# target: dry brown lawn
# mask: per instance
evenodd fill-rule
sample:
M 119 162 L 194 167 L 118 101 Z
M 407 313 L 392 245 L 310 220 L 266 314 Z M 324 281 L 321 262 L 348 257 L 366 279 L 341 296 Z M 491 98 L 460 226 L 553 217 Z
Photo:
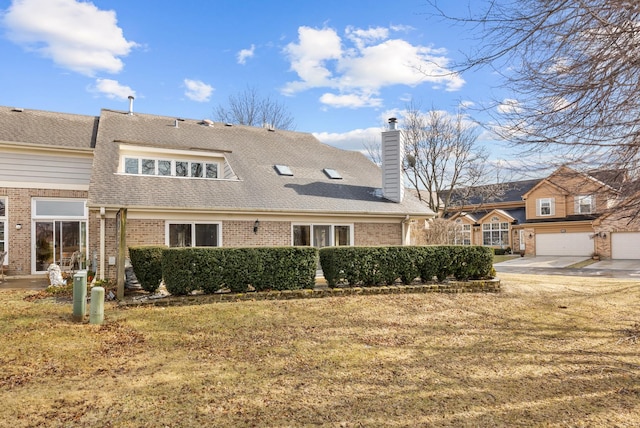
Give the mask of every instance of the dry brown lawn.
M 68 427 L 292 426 L 363 427 L 455 426 L 640 427 L 640 281 L 502 274 L 503 291 L 498 294 L 423 294 L 340 297 L 323 299 L 226 303 L 178 307 L 105 308 L 105 325 L 73 324 L 71 303 L 52 299 L 24 300 L 29 291 L 0 291 L 0 426 L 17 427 L 61 426 Z

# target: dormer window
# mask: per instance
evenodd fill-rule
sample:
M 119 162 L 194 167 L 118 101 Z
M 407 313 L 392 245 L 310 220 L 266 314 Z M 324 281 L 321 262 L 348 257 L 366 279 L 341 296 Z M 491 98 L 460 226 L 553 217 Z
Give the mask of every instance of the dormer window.
M 118 171 L 124 174 L 134 175 L 204 179 L 237 179 L 227 162 L 224 153 L 189 150 L 164 149 L 145 146 L 137 146 L 126 144 L 120 144 L 120 163 Z M 225 174 L 224 178 L 221 174 Z
M 183 160 L 177 160 L 157 159 L 130 157 L 125 157 L 124 162 L 124 174 L 174 177 L 197 178 L 205 178 L 214 179 L 218 178 L 219 163 L 214 161 L 207 162 Z

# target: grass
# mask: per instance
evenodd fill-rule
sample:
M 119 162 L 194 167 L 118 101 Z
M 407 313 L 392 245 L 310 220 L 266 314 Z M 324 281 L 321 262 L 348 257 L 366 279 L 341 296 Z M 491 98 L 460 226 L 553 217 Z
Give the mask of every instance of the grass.
M 640 426 L 639 282 L 624 280 L 502 274 L 503 292 L 496 294 L 424 294 L 344 297 L 323 299 L 226 303 L 181 307 L 105 308 L 105 324 L 98 326 L 71 322 L 72 303 L 53 298 L 28 301 L 24 291 L 0 291 L 0 421 L 9 427 L 62 426 L 145 427 L 168 426 L 325 426 L 329 427 L 390 426 Z
M 494 255 L 494 259 L 493 264 L 498 263 L 514 259 L 514 258 L 518 258 L 521 256 L 518 254 L 507 254 L 503 255 Z

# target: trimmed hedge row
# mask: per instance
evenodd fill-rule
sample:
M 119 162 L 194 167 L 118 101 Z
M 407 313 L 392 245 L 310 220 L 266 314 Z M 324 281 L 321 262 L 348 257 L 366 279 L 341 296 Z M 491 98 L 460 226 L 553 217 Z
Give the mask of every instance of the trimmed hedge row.
M 321 266 L 329 287 L 335 287 L 339 283 L 345 283 L 352 286 L 357 285 L 371 286 L 383 283 L 390 285 L 399 279 L 405 284 L 409 284 L 419 277 L 424 282 L 432 281 L 435 276 L 439 282 L 450 276 L 460 280 L 487 278 L 491 275 L 493 268 L 493 250 L 487 247 L 473 246 L 403 246 L 401 247 L 326 247 L 319 250 Z
M 139 247 L 129 247 L 129 255 L 136 277 L 145 291 L 153 293 L 158 289 L 162 280 L 162 252 L 167 247 L 157 246 L 139 246 Z
M 207 293 L 213 293 L 227 286 L 232 292 L 245 292 L 252 286 L 256 291 L 273 290 L 290 290 L 314 287 L 318 256 L 318 249 L 310 247 L 271 247 L 249 248 L 177 248 L 155 247 L 133 247 L 129 249 L 134 270 L 144 289 L 148 291 L 143 282 L 150 278 L 150 283 L 155 283 L 159 273 L 164 280 L 167 291 L 174 295 L 185 295 L 197 290 Z M 161 255 L 159 263 L 156 256 L 159 248 Z M 149 259 L 142 261 L 143 254 L 147 255 Z

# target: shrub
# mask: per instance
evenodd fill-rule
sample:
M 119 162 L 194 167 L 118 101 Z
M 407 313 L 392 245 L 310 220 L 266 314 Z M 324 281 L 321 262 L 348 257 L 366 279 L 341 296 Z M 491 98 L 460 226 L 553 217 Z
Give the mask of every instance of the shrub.
M 180 295 L 188 294 L 196 290 L 201 290 L 206 293 L 212 293 L 226 286 L 233 292 L 246 292 L 251 285 L 258 291 L 270 289 L 284 290 L 288 289 L 311 288 L 315 285 L 315 277 L 318 255 L 316 247 L 261 247 L 259 248 L 173 248 L 165 250 L 163 256 L 163 269 L 166 287 L 171 294 Z
M 158 289 L 162 280 L 162 251 L 166 248 L 159 246 L 137 246 L 129 248 L 129 254 L 132 266 L 136 277 L 145 291 L 153 293 Z
M 435 276 L 439 282 L 452 275 L 457 279 L 462 280 L 488 277 L 491 272 L 493 260 L 492 248 L 483 247 L 457 246 L 393 246 L 391 247 L 328 247 L 320 249 L 320 260 L 325 277 L 329 286 L 334 287 L 341 282 L 345 282 L 352 286 L 359 285 L 369 286 L 380 283 L 393 284 L 399 277 L 404 284 L 409 284 L 419 277 L 424 282 L 432 281 Z

